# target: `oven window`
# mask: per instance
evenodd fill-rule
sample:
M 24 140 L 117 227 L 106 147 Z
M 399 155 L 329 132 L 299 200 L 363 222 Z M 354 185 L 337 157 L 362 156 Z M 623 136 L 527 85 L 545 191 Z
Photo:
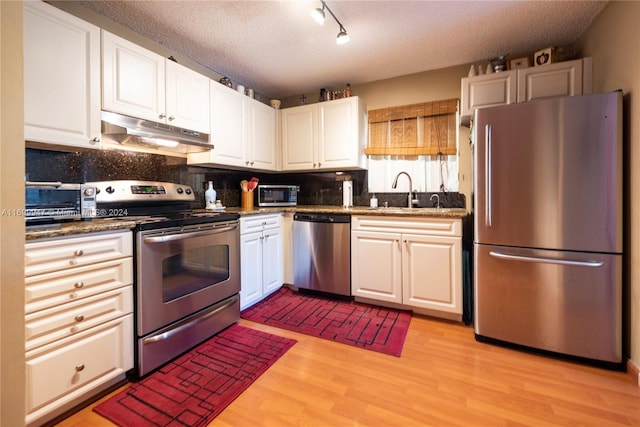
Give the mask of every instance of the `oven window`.
M 219 244 L 187 250 L 176 255 L 164 259 L 162 267 L 163 277 L 163 301 L 168 302 L 220 283 L 229 279 L 229 245 Z

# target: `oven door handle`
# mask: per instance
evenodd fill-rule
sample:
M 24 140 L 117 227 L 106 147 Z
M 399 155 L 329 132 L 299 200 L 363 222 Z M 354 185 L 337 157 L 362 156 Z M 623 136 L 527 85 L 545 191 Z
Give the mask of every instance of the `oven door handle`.
M 201 236 L 219 234 L 237 229 L 238 224 L 230 226 L 201 231 L 184 233 L 165 235 L 160 236 L 146 237 L 143 238 L 144 243 L 162 243 L 186 239 Z
M 236 295 L 229 300 L 220 304 L 211 311 L 193 320 L 188 321 L 187 323 L 183 323 L 173 328 L 152 336 L 143 339 L 142 341 L 144 345 L 151 344 L 159 341 L 163 341 L 168 339 L 184 330 L 188 329 L 202 322 L 226 309 L 238 301 L 238 296 Z

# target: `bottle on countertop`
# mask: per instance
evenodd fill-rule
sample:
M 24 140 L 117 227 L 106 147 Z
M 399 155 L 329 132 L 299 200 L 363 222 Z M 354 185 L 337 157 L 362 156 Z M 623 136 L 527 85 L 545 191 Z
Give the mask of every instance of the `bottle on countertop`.
M 206 191 L 205 192 L 205 207 L 207 208 L 211 208 L 215 207 L 216 201 L 216 191 L 213 187 L 213 183 L 212 181 L 208 181 L 208 187 Z
M 345 93 L 345 97 L 351 97 L 351 87 L 350 83 L 347 83 L 346 86 Z
M 373 208 L 377 208 L 378 206 L 378 200 L 374 193 L 372 196 L 370 200 L 370 207 Z

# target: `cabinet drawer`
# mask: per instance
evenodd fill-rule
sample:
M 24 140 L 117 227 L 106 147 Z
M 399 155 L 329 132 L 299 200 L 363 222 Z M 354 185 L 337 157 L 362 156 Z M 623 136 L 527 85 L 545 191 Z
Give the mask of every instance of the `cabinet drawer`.
M 409 217 L 411 218 L 380 216 L 352 216 L 352 230 L 363 231 L 385 232 L 423 234 L 443 236 L 451 236 L 462 237 L 462 223 L 461 219 L 455 218 L 423 218 Z
M 89 236 L 55 239 L 43 241 L 30 242 L 25 245 L 25 275 L 29 276 L 104 261 L 131 256 L 133 251 L 132 233 L 128 231 L 114 233 L 94 234 Z
M 132 313 L 133 309 L 133 297 L 132 286 L 127 286 L 122 288 L 92 296 L 87 298 L 36 312 L 25 316 L 25 330 L 26 350 L 28 351 L 56 340 L 72 336 L 113 319 Z
M 91 390 L 123 374 L 133 368 L 133 315 L 130 314 L 99 326 L 73 337 L 47 345 L 26 354 L 26 395 L 27 423 L 76 399 L 90 397 Z
M 279 214 L 267 215 L 263 215 L 253 216 L 249 218 L 241 218 L 240 222 L 241 226 L 241 234 L 265 230 L 280 227 L 282 226 L 282 216 L 283 215 Z
M 85 266 L 78 267 L 60 272 L 55 272 L 27 277 L 25 281 L 25 310 L 26 314 L 72 301 L 76 301 L 96 294 L 132 284 L 133 280 L 133 264 L 132 257 L 121 259 Z

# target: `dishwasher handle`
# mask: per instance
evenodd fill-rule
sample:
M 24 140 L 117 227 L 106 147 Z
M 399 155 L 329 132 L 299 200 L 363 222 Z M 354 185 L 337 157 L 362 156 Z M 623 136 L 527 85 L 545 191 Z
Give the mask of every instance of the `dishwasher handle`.
M 332 214 L 312 213 L 307 214 L 299 213 L 295 213 L 294 216 L 294 221 L 305 222 L 328 223 L 351 223 L 351 215 Z

